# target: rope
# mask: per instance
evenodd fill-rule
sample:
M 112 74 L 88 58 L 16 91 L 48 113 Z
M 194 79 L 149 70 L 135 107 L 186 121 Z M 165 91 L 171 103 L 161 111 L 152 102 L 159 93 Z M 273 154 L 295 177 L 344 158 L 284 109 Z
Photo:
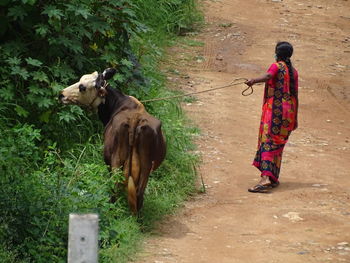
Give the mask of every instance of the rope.
M 179 98 L 192 95 L 203 93 L 215 90 L 222 89 L 233 86 L 243 84 L 249 79 L 243 78 L 235 78 L 230 84 L 223 86 L 213 88 L 197 92 L 193 92 L 184 94 L 166 97 L 161 98 L 157 98 L 145 100 L 139 101 L 142 103 L 159 101 L 164 100 L 174 99 L 175 98 Z M 253 89 L 252 86 L 249 86 L 249 87 L 243 90 L 241 94 L 244 96 L 248 96 L 252 94 L 253 93 Z M 244 82 L 242 82 L 234 83 L 239 80 L 244 80 Z M 245 92 L 249 90 L 249 89 L 251 89 L 251 92 L 249 93 Z
M 253 94 L 254 91 L 252 86 L 248 86 L 247 88 L 243 90 L 241 94 L 244 96 L 248 96 L 252 94 Z M 247 95 L 246 91 L 250 90 L 251 90 Z

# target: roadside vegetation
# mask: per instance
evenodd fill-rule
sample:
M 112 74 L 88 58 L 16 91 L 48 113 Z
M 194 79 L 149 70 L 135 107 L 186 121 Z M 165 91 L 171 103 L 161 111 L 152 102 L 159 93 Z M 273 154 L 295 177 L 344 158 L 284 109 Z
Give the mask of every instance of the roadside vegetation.
M 100 217 L 100 262 L 125 262 L 131 259 L 140 246 L 143 235 L 152 229 L 153 224 L 175 208 L 194 191 L 196 156 L 190 153 L 194 147 L 192 140 L 198 129 L 190 126 L 177 101 L 163 101 L 146 104 L 148 111 L 162 120 L 167 143 L 167 157 L 161 167 L 152 174 L 146 191 L 144 208 L 138 218 L 131 216 L 125 197 L 121 192 L 116 204 L 109 203 L 110 194 L 115 182 L 122 179 L 118 173 L 110 175 L 102 157 L 102 140 L 103 128 L 96 116 L 75 106 L 65 107 L 57 102 L 58 91 L 78 80 L 81 75 L 114 67 L 119 69 L 111 84 L 140 100 L 168 96 L 173 93 L 165 88 L 165 77 L 159 69 L 159 61 L 163 56 L 164 48 L 173 42 L 177 36 L 192 31 L 201 18 L 194 0 L 50 0 L 46 1 L 30 0 L 5 0 L 0 2 L 0 160 L 0 257 L 2 262 L 66 262 L 69 213 L 98 213 Z

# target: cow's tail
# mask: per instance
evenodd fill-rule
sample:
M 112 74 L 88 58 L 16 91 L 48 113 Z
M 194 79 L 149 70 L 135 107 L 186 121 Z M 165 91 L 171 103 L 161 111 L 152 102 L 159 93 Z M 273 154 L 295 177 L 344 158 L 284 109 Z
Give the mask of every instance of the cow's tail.
M 137 204 L 137 186 L 140 167 L 136 148 L 135 143 L 137 135 L 135 133 L 135 128 L 137 125 L 138 120 L 135 116 L 132 120 L 131 128 L 129 131 L 129 144 L 130 148 L 129 153 L 129 161 L 128 166 L 129 164 L 128 175 L 128 200 L 129 206 L 131 210 L 135 215 L 138 213 Z
M 131 148 L 129 157 L 127 173 L 127 190 L 128 200 L 129 206 L 132 212 L 136 215 L 138 211 L 137 210 L 137 197 L 136 182 L 134 177 L 133 176 L 133 161 L 134 157 L 133 154 L 134 152 L 132 148 Z
M 128 180 L 128 201 L 130 208 L 134 214 L 137 214 L 137 199 L 135 183 L 131 175 L 130 177 L 129 175 Z

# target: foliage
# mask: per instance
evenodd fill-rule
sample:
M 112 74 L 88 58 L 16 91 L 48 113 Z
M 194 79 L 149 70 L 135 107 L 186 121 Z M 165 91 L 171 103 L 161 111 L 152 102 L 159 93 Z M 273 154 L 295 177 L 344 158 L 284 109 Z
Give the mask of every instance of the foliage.
M 1 19 L 4 23 L 0 31 L 0 60 L 5 62 L 0 68 L 0 100 L 9 103 L 5 115 L 12 123 L 23 122 L 34 124 L 36 127 L 45 129 L 48 137 L 56 141 L 61 137 L 63 131 L 56 132 L 57 123 L 64 123 L 81 122 L 84 114 L 80 108 L 62 108 L 57 103 L 57 95 L 60 90 L 69 83 L 76 81 L 77 77 L 94 70 L 103 70 L 107 65 L 117 67 L 119 71 L 119 84 L 124 86 L 132 75 L 133 62 L 129 60 L 130 47 L 128 38 L 133 34 L 139 34 L 146 31 L 146 27 L 137 21 L 134 11 L 135 7 L 131 0 L 118 0 L 106 1 L 88 0 L 58 1 L 16 0 L 3 3 Z
M 107 67 L 115 67 L 119 70 L 112 83 L 127 93 L 141 99 L 169 95 L 164 88 L 164 77 L 159 74 L 158 63 L 163 53 L 162 49 L 168 39 L 193 28 L 193 23 L 199 21 L 193 0 L 146 0 L 73 0 L 69 1 L 57 0 L 40 1 L 36 0 L 5 0 L 0 2 L 0 62 L 0 120 L 0 128 L 2 132 L 0 143 L 0 257 L 3 262 L 65 262 L 67 251 L 67 221 L 69 212 L 97 212 L 100 216 L 100 262 L 125 262 L 132 255 L 143 231 L 152 227 L 153 222 L 179 204 L 193 189 L 195 156 L 190 153 L 192 147 L 191 138 L 196 132 L 187 126 L 179 105 L 171 101 L 148 105 L 149 111 L 161 119 L 168 139 L 168 155 L 162 167 L 153 174 L 146 192 L 144 210 L 138 220 L 130 215 L 125 196 L 121 192 L 115 205 L 109 202 L 110 195 L 116 181 L 122 180 L 120 173 L 109 173 L 102 157 L 102 126 L 94 115 L 76 106 L 64 107 L 57 102 L 58 92 L 84 74 L 96 70 L 100 72 Z
M 196 0 L 171 0 L 173 1 L 165 0 L 154 1 L 152 0 L 135 0 L 135 2 L 138 7 L 137 12 L 138 16 L 141 20 L 149 25 L 153 30 L 157 30 L 160 32 L 169 32 L 167 33 L 175 32 L 178 34 L 183 34 L 190 31 L 194 30 L 197 25 L 202 21 L 200 14 L 196 6 Z

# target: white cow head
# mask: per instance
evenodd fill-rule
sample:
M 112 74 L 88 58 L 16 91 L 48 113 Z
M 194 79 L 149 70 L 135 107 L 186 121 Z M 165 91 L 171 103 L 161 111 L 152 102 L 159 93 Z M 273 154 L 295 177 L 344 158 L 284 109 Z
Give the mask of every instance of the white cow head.
M 116 70 L 112 68 L 108 68 L 101 74 L 94 72 L 90 74 L 83 75 L 78 82 L 62 90 L 59 95 L 59 100 L 64 104 L 74 104 L 87 107 L 91 109 L 96 109 L 100 104 L 104 102 L 104 97 L 106 96 L 107 92 L 105 88 L 107 84 L 106 80 L 110 79 L 116 72 Z

